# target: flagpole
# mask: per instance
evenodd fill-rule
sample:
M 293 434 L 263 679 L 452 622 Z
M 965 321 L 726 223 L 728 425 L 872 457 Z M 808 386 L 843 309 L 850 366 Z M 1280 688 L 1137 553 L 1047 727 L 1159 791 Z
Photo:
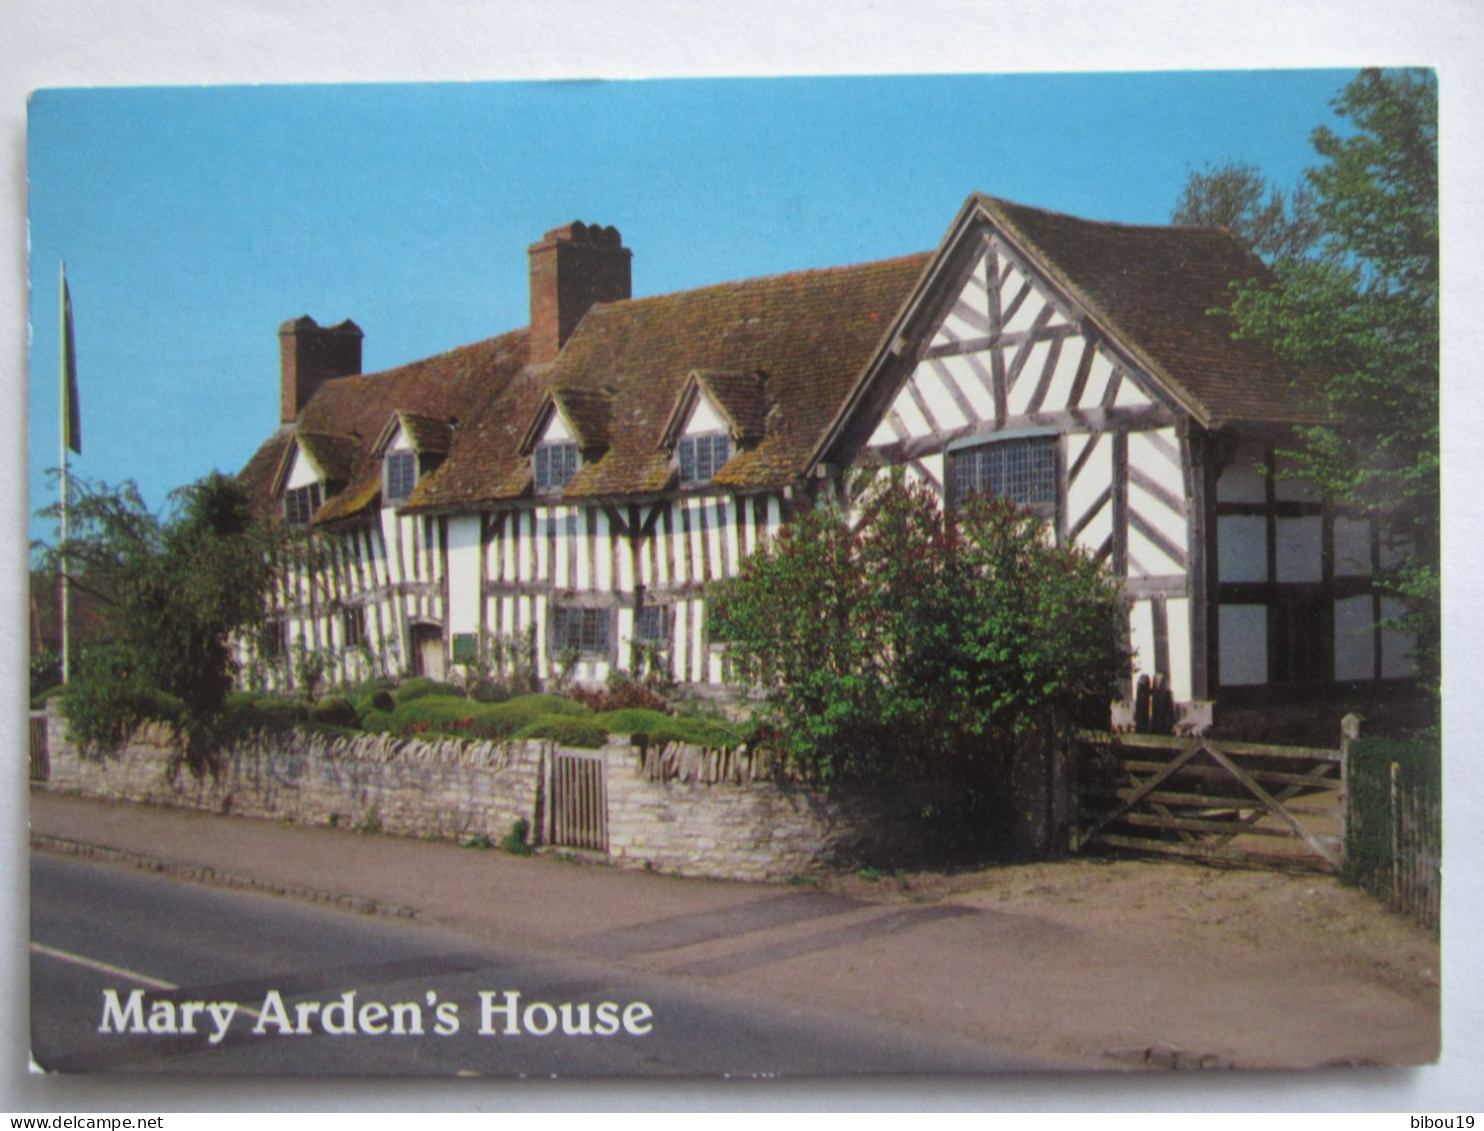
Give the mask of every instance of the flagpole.
M 60 510 L 61 545 L 60 592 L 61 627 L 61 668 L 63 685 L 68 684 L 70 675 L 69 614 L 69 587 L 66 556 L 69 533 L 68 509 L 69 495 L 69 422 L 72 409 L 70 403 L 68 341 L 68 298 L 64 262 L 59 263 L 60 384 L 61 388 L 60 411 L 61 491 Z

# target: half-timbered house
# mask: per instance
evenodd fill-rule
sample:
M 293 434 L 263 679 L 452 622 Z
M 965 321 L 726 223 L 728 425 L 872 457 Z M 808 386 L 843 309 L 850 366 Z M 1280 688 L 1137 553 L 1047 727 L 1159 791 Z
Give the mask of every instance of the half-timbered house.
M 442 674 L 521 653 L 546 677 L 564 663 L 586 682 L 660 655 L 677 681 L 707 688 L 726 679 L 725 651 L 709 632 L 705 593 L 801 508 L 846 498 L 852 467 L 899 465 L 931 485 L 950 509 L 971 492 L 1001 493 L 1044 514 L 1055 538 L 1105 558 L 1127 589 L 1133 672 L 1165 682 L 1184 704 L 1407 676 L 1407 641 L 1376 627 L 1385 611 L 1367 580 L 1382 551 L 1377 531 L 1330 509 L 1300 481 L 1284 477 L 1275 452 L 1318 411 L 1310 391 L 1258 343 L 1236 340 L 1225 316 L 1232 280 L 1263 277 L 1264 267 L 1223 231 L 1094 223 L 975 195 L 968 200 L 936 252 L 632 299 L 629 252 L 614 229 L 571 223 L 530 247 L 531 327 L 380 374 L 360 375 L 360 329 L 299 319 L 282 327 L 281 427 L 241 473 L 261 507 L 321 531 L 328 564 L 285 577 L 282 636 L 244 645 L 248 664 L 313 651 L 331 656 L 342 679 L 384 670 Z

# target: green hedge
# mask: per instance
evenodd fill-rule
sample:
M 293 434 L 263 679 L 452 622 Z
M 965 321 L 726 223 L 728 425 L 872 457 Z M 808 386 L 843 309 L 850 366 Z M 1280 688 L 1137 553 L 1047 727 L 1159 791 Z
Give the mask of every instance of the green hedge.
M 1368 889 L 1387 888 L 1392 867 L 1392 765 L 1396 766 L 1396 788 L 1426 803 L 1437 803 L 1441 796 L 1441 744 L 1436 735 L 1424 734 L 1401 738 L 1378 736 L 1364 738 L 1351 745 L 1347 765 L 1346 880 Z

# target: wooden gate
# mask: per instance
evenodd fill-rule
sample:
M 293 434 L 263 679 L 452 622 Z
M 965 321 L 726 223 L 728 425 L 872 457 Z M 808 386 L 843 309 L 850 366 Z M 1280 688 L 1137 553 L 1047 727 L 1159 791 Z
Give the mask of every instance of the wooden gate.
M 1079 732 L 1072 742 L 1076 801 L 1073 851 L 1096 845 L 1224 862 L 1333 872 L 1340 866 L 1344 837 L 1343 756 L 1340 750 L 1248 744 L 1211 739 Z
M 551 763 L 549 844 L 607 852 L 608 844 L 605 763 L 601 755 L 589 755 L 567 750 L 556 750 Z
M 49 778 L 49 756 L 48 721 L 45 713 L 31 713 L 29 720 L 30 781 L 47 782 Z

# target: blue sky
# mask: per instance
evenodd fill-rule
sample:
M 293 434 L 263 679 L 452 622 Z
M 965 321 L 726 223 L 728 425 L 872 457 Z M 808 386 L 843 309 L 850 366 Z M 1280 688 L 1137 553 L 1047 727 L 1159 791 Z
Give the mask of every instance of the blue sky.
M 278 423 L 278 324 L 307 312 L 323 323 L 352 317 L 365 331 L 364 366 L 371 373 L 527 323 L 527 247 L 546 230 L 575 219 L 618 226 L 634 255 L 635 295 L 662 293 L 729 279 L 894 256 L 934 247 L 972 190 L 1088 217 L 1135 223 L 1164 223 L 1189 172 L 1228 157 L 1253 162 L 1286 187 L 1315 159 L 1308 138 L 1314 126 L 1337 123 L 1328 104 L 1352 73 L 1315 71 L 137 89 L 40 91 L 30 102 L 28 153 L 31 282 L 30 485 L 33 510 L 52 501 L 46 469 L 58 466 L 57 269 L 66 259 L 75 315 L 85 444 L 73 472 L 107 482 L 136 479 L 150 505 L 214 468 L 235 472 Z M 32 537 L 50 537 L 52 524 L 32 519 Z

